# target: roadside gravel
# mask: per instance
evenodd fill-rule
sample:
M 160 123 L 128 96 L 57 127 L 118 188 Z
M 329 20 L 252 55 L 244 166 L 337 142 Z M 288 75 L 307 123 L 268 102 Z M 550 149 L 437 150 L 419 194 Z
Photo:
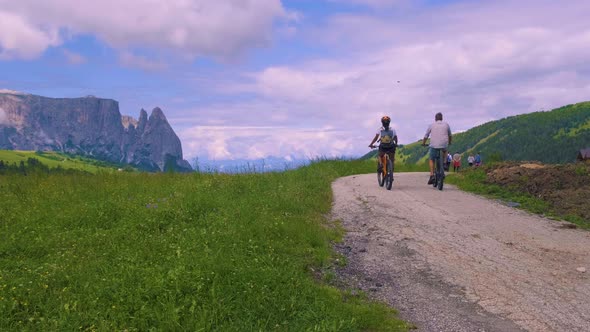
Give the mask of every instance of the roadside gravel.
M 341 220 L 347 234 L 343 243 L 337 245 L 337 250 L 347 257 L 348 265 L 339 271 L 339 277 L 348 287 L 362 289 L 376 299 L 383 301 L 398 309 L 402 318 L 415 324 L 420 331 L 590 331 L 590 273 L 581 271 L 590 270 L 590 232 L 566 227 L 562 223 L 536 216 L 475 195 L 463 192 L 447 184 L 442 192 L 426 185 L 428 176 L 424 173 L 398 173 L 391 192 L 377 186 L 376 175 L 358 175 L 339 179 L 333 183 L 334 201 L 332 214 L 334 219 Z

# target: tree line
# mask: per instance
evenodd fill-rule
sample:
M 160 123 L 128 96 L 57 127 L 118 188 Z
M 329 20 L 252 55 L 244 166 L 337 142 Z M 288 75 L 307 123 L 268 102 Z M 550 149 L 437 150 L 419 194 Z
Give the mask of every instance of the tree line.
M 22 160 L 19 162 L 10 163 L 2 160 L 0 160 L 0 175 L 22 175 L 24 176 L 32 174 L 89 174 L 91 173 L 81 170 L 68 168 L 64 168 L 60 166 L 55 167 L 51 168 L 37 159 L 30 156 L 26 161 Z

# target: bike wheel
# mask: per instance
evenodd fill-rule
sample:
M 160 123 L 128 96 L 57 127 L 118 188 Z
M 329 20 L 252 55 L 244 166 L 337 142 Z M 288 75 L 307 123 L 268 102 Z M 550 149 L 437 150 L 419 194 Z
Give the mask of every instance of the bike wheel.
M 442 191 L 443 190 L 444 178 L 444 168 L 440 167 L 437 173 L 437 178 L 436 185 L 438 189 Z M 442 152 L 441 153 L 442 155 Z
M 393 164 L 391 160 L 391 159 L 388 158 L 387 160 L 387 164 L 386 171 L 387 169 L 386 180 L 386 188 L 387 190 L 391 190 L 393 182 Z
M 383 187 L 385 183 L 385 178 L 383 174 L 382 168 L 380 167 L 378 167 L 377 173 L 377 177 L 379 186 Z
M 442 175 L 439 179 L 438 183 L 437 184 L 437 188 L 442 191 L 443 189 L 444 178 Z
M 440 171 L 441 167 L 441 161 L 440 163 L 442 157 L 440 155 L 440 151 L 437 151 L 436 156 L 434 162 L 434 180 L 432 184 L 433 187 L 436 188 L 438 184 Z

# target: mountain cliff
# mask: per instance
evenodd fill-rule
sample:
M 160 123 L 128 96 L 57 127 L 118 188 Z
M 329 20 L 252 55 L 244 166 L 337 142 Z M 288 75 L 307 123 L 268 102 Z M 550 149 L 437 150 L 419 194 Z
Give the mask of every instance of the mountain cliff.
M 118 102 L 114 100 L 98 98 L 91 96 L 80 98 L 52 98 L 20 93 L 2 92 L 0 96 L 0 149 L 17 150 L 58 151 L 83 155 L 106 161 L 129 164 L 148 171 L 163 171 L 173 168 L 178 171 L 191 171 L 191 165 L 183 159 L 181 143 L 160 108 L 155 108 L 149 118 L 145 110 L 141 110 L 139 120 L 120 114 Z

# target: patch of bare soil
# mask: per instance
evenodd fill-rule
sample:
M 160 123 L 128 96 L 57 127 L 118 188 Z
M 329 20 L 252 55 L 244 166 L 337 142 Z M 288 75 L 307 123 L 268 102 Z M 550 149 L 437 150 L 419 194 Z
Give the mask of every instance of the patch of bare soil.
M 559 165 L 544 165 L 539 163 L 507 162 L 487 168 L 487 183 L 506 186 L 512 189 L 532 195 L 549 203 L 559 216 L 579 216 L 590 224 L 590 208 L 588 204 L 590 200 L 590 162 Z

